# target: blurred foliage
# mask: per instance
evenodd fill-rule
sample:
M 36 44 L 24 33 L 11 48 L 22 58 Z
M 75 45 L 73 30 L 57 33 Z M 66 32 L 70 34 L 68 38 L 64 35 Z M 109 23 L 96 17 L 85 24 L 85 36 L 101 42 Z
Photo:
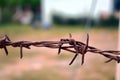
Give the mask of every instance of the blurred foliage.
M 11 8 L 5 7 L 2 11 L 2 22 L 11 22 L 12 16 L 13 15 L 10 9 Z
M 0 7 L 10 6 L 11 7 L 16 7 L 14 6 L 19 5 L 24 6 L 28 4 L 32 6 L 33 7 L 38 7 L 39 6 L 41 1 L 39 0 L 0 0 Z
M 0 7 L 4 7 L 6 4 L 6 0 L 0 0 Z
M 71 25 L 85 25 L 89 18 L 90 22 L 91 21 L 90 25 L 95 25 L 96 23 L 96 21 L 94 19 L 90 18 L 86 17 L 88 16 L 80 17 L 79 16 L 76 18 L 68 17 L 64 17 L 60 15 L 55 15 L 57 14 L 53 15 L 53 22 L 56 24 Z
M 53 21 L 55 24 L 62 25 L 86 25 L 87 21 L 89 20 L 90 23 L 88 23 L 92 26 L 99 26 L 103 27 L 101 26 L 106 27 L 118 27 L 118 20 L 119 19 L 115 18 L 112 14 L 109 18 L 105 19 L 101 17 L 97 20 L 92 18 L 88 18 L 87 16 L 81 17 L 78 16 L 77 18 L 64 17 L 60 15 L 55 15 L 57 14 L 53 15 Z
M 0 23 L 10 23 L 12 20 L 13 14 L 15 13 L 15 9 L 17 6 L 21 6 L 23 9 L 29 6 L 29 8 L 30 6 L 32 10 L 35 11 L 36 9 L 36 8 L 40 7 L 41 3 L 41 1 L 39 0 L 0 0 L 0 7 L 2 15 L 2 16 L 0 16 L 1 17 L 3 17 L 0 19 L 2 19 Z
M 108 27 L 106 26 L 113 27 L 113 26 L 116 27 L 114 26 L 118 27 L 119 21 L 118 19 L 113 16 L 110 16 L 110 17 L 106 19 L 100 18 L 99 25 L 101 26 L 105 26 Z

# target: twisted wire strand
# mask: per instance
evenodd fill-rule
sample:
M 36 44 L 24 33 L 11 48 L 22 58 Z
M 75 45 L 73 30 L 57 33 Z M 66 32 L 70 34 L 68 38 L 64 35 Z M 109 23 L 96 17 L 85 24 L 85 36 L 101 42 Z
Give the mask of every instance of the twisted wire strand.
M 89 34 L 87 34 L 87 36 L 86 43 L 81 42 L 79 41 L 75 41 L 77 40 L 73 39 L 71 34 L 69 34 L 69 38 L 67 39 L 61 39 L 58 41 L 41 41 L 37 42 L 33 41 L 35 42 L 29 41 L 18 41 L 14 42 L 10 40 L 10 38 L 6 35 L 2 38 L 0 38 L 0 47 L 2 50 L 3 48 L 7 56 L 9 52 L 8 53 L 7 46 L 15 47 L 13 48 L 18 47 L 20 48 L 20 57 L 22 60 L 23 54 L 23 48 L 32 49 L 30 48 L 31 46 L 38 47 L 45 47 L 54 49 L 58 49 L 58 54 L 62 53 L 61 52 L 61 50 L 64 50 L 75 54 L 73 58 L 69 64 L 70 65 L 74 62 L 78 55 L 81 54 L 82 56 L 82 60 L 81 65 L 85 64 L 84 63 L 84 59 L 85 55 L 87 52 L 96 53 L 101 55 L 109 59 L 110 60 L 106 61 L 106 63 L 111 62 L 113 60 L 118 61 L 116 62 L 120 63 L 120 57 L 117 55 L 120 55 L 120 51 L 112 50 L 101 50 L 91 46 L 89 46 Z M 68 44 L 66 45 L 63 44 Z

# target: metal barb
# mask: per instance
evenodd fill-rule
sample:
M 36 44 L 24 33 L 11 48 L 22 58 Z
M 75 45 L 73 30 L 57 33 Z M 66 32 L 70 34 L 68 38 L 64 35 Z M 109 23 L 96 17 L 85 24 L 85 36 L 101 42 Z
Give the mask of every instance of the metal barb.
M 75 55 L 69 64 L 70 66 L 72 64 L 78 55 L 79 54 L 75 54 Z
M 23 49 L 22 51 L 23 47 L 21 43 L 20 48 L 20 59 L 22 59 L 23 55 Z
M 7 57 L 8 55 L 8 51 L 6 47 L 7 46 L 4 46 L 4 50 L 6 54 Z
M 62 41 L 62 39 L 61 39 L 58 45 L 59 46 L 58 51 L 58 56 L 61 52 L 61 48 L 63 44 Z
M 82 60 L 81 65 L 85 64 L 84 63 L 84 59 L 85 55 L 87 52 L 89 40 L 89 35 L 87 33 L 87 38 L 86 43 L 83 47 L 83 49 L 81 53 L 82 55 Z

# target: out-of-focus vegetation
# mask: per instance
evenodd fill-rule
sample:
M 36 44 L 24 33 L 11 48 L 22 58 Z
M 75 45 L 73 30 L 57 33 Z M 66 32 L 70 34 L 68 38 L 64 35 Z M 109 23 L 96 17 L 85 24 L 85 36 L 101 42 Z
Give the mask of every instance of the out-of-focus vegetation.
M 39 0 L 0 0 L 0 21 L 1 25 L 3 23 L 11 23 L 12 22 L 13 16 L 15 12 L 16 7 L 19 6 L 24 9 L 25 8 L 29 6 L 29 8 L 30 6 L 33 12 L 37 9 L 36 8 L 40 7 L 41 3 L 41 1 Z
M 4 7 L 8 6 L 13 8 L 17 5 L 26 6 L 27 5 L 31 5 L 33 7 L 38 7 L 40 4 L 40 0 L 0 0 L 0 7 L 4 8 Z
M 90 21 L 90 25 L 92 26 L 96 26 L 107 27 L 118 27 L 118 21 L 119 23 L 118 18 L 114 18 L 116 17 L 112 15 L 110 16 L 106 19 L 105 19 L 101 17 L 99 18 L 101 19 L 95 19 L 87 17 L 88 16 L 80 17 L 78 16 L 77 18 L 67 17 L 66 18 L 63 16 L 59 14 L 59 15 L 54 14 L 53 17 L 53 21 L 55 24 L 62 25 L 85 25 L 88 20 Z

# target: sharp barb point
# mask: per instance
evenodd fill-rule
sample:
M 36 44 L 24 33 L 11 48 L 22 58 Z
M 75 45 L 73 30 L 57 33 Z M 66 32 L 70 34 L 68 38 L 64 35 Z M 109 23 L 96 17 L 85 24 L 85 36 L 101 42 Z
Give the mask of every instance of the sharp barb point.
M 5 45 L 4 49 L 6 54 L 7 57 L 8 55 L 8 51 Z
M 114 59 L 110 59 L 106 61 L 104 62 L 107 63 L 108 63 L 112 61 Z
M 61 52 L 61 48 L 59 48 L 58 51 L 58 56 Z
M 75 55 L 69 64 L 70 66 L 72 64 L 78 55 L 79 54 L 75 54 Z
M 82 55 L 82 60 L 81 65 L 85 64 L 84 63 L 84 58 L 85 54 Z
M 23 55 L 22 48 L 22 44 L 20 47 L 20 59 L 22 59 Z

